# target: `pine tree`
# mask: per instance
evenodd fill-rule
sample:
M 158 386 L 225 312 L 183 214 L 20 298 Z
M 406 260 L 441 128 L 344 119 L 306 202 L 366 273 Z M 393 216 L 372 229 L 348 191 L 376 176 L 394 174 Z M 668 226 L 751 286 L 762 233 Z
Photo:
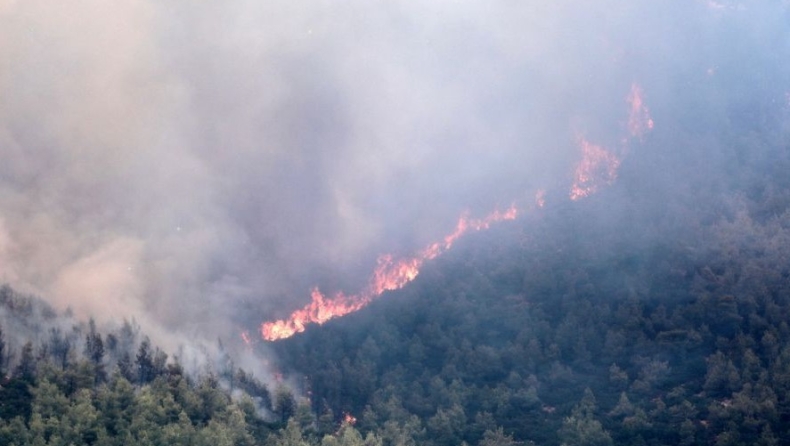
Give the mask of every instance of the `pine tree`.
M 61 370 L 65 370 L 68 365 L 70 352 L 72 347 L 71 343 L 67 337 L 65 337 L 59 328 L 50 328 L 49 347 L 49 351 L 51 356 L 57 365 L 61 366 Z
M 107 377 L 103 360 L 105 355 L 104 344 L 102 340 L 101 334 L 96 331 L 95 321 L 92 317 L 89 322 L 89 331 L 86 337 L 85 354 L 93 366 L 94 370 L 94 378 L 95 384 L 105 382 Z
M 4 334 L 1 326 L 0 329 L 0 381 L 6 376 L 6 358 L 5 345 Z
M 296 402 L 291 391 L 283 386 L 279 386 L 276 390 L 274 404 L 274 410 L 279 422 L 285 423 L 293 416 L 296 410 Z
M 591 390 L 587 388 L 581 401 L 573 410 L 571 416 L 564 419 L 559 435 L 563 445 L 572 446 L 608 446 L 613 444 L 612 438 L 607 431 L 603 429 L 602 424 L 595 418 L 594 414 L 597 408 L 595 398 Z
M 136 363 L 138 375 L 137 378 L 139 384 L 142 385 L 152 381 L 154 377 L 154 359 L 151 352 L 151 347 L 149 339 L 146 337 L 139 346 L 136 358 Z
M 21 353 L 20 361 L 14 371 L 14 375 L 15 377 L 32 384 L 35 378 L 35 359 L 33 355 L 33 347 L 32 342 L 28 341 L 23 346 Z

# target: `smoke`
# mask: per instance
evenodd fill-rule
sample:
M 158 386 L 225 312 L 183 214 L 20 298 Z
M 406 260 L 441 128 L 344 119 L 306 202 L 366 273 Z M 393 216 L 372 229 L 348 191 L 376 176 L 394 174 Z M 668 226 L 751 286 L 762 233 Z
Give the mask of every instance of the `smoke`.
M 728 105 L 716 102 L 720 89 L 743 86 L 745 97 L 754 92 L 746 79 L 722 79 L 748 54 L 755 65 L 776 67 L 787 53 L 786 6 L 775 2 L 760 6 L 688 1 L 611 2 L 424 2 L 190 1 L 74 0 L 65 2 L 0 0 L 0 281 L 44 296 L 58 306 L 103 319 L 131 318 L 188 337 L 231 336 L 256 317 L 284 314 L 304 304 L 311 285 L 356 289 L 380 252 L 417 249 L 451 230 L 461 211 L 479 215 L 531 198 L 538 188 L 568 187 L 579 152 L 579 136 L 602 145 L 615 144 L 627 125 L 627 98 L 633 82 L 641 84 L 659 130 L 662 121 L 684 122 L 676 100 L 684 94 L 704 97 L 715 115 Z M 757 89 L 766 95 L 778 94 L 768 83 L 782 77 L 768 72 Z M 721 118 L 711 116 L 710 128 L 723 124 Z M 754 52 L 756 42 L 766 42 L 765 51 Z

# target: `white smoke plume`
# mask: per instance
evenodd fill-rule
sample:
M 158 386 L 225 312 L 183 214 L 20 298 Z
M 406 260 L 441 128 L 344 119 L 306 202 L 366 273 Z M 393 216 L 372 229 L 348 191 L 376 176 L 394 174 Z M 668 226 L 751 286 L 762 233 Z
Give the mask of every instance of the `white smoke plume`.
M 251 312 L 256 316 L 300 307 L 315 280 L 341 287 L 371 269 L 376 254 L 396 249 L 416 249 L 450 230 L 461 211 L 482 213 L 524 198 L 538 188 L 567 183 L 578 152 L 576 138 L 581 132 L 604 144 L 623 132 L 625 99 L 633 82 L 640 82 L 659 120 L 674 75 L 703 76 L 723 47 L 716 33 L 724 20 L 763 24 L 753 32 L 768 35 L 782 29 L 772 9 L 715 8 L 704 2 L 510 2 L 437 1 L 433 2 L 184 1 L 4 0 L 0 2 L 0 281 L 40 294 L 61 308 L 71 307 L 78 316 L 112 320 L 133 317 L 166 333 L 212 338 L 239 332 Z

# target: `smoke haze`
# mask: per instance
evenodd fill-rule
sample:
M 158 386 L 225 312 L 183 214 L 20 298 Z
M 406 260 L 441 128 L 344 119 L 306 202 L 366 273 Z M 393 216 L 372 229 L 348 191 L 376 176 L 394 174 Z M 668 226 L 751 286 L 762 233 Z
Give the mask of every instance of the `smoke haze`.
M 695 1 L 599 2 L 426 2 L 188 1 L 0 1 L 0 281 L 40 295 L 78 315 L 117 320 L 129 317 L 179 333 L 227 336 L 249 326 L 249 317 L 280 316 L 306 303 L 312 284 L 341 289 L 358 287 L 381 252 L 416 250 L 452 229 L 459 214 L 468 209 L 474 216 L 530 200 L 538 188 L 568 188 L 579 153 L 579 135 L 604 146 L 617 144 L 627 124 L 626 98 L 635 82 L 641 86 L 656 123 L 656 138 L 627 155 L 654 180 L 658 191 L 670 191 L 680 172 L 654 173 L 662 159 L 675 156 L 670 137 L 661 128 L 703 125 L 711 135 L 727 125 L 726 110 L 770 97 L 787 107 L 789 40 L 786 2 L 736 3 Z M 716 176 L 715 153 L 684 153 L 680 159 L 712 159 L 714 166 L 699 175 Z M 709 110 L 709 121 L 691 124 L 685 119 L 703 105 Z M 736 105 L 721 98 L 723 91 L 740 100 Z

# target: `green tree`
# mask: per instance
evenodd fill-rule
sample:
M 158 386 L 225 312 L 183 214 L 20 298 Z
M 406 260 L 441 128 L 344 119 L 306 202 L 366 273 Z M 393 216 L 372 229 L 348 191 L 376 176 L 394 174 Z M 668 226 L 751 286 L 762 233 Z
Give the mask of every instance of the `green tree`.
M 696 428 L 694 424 L 691 420 L 687 419 L 680 424 L 679 434 L 680 436 L 680 446 L 689 446 L 695 444 L 695 438 Z
M 22 380 L 31 384 L 35 381 L 36 363 L 33 353 L 33 346 L 32 342 L 28 341 L 23 346 L 20 357 L 20 361 L 14 371 L 14 376 Z
M 400 422 L 390 419 L 385 422 L 380 434 L 385 444 L 392 446 L 414 446 L 426 436 L 426 430 L 417 416 L 413 415 Z
M 163 444 L 175 446 L 192 446 L 198 444 L 197 432 L 186 412 L 182 411 L 179 414 L 177 422 L 168 424 L 163 429 Z
M 0 388 L 0 419 L 10 420 L 20 415 L 25 421 L 31 416 L 31 406 L 33 398 L 30 389 L 30 384 L 22 379 L 17 378 L 13 378 Z
M 133 417 L 137 410 L 137 401 L 134 388 L 129 381 L 117 373 L 112 376 L 107 384 L 99 388 L 96 395 L 96 407 L 100 411 L 103 425 L 110 436 L 117 438 L 124 438 L 129 435 Z
M 59 365 L 62 370 L 65 370 L 68 365 L 70 354 L 72 347 L 71 341 L 65 336 L 59 328 L 55 327 L 50 329 L 50 334 L 48 344 L 48 350 L 55 363 Z
M 95 322 L 92 317 L 89 322 L 89 331 L 86 335 L 85 344 L 85 354 L 93 366 L 94 370 L 94 381 L 96 385 L 107 380 L 106 372 L 104 363 L 105 349 L 101 334 L 97 332 Z
M 117 369 L 121 376 L 130 382 L 139 382 L 139 375 L 135 369 L 135 365 L 131 358 L 130 354 L 124 350 L 117 362 Z
M 216 377 L 212 373 L 202 377 L 200 382 L 195 392 L 199 399 L 199 415 L 198 420 L 202 423 L 207 423 L 210 419 L 223 412 L 229 404 L 230 400 L 229 396 L 219 387 L 219 383 Z
M 483 437 L 477 446 L 517 446 L 519 443 L 515 441 L 511 435 L 506 435 L 504 432 L 502 427 L 499 427 L 495 430 L 486 430 L 483 435 Z
M 298 423 L 292 419 L 287 424 L 285 428 L 271 438 L 271 439 L 268 443 L 272 446 L 310 446 L 309 442 L 304 437 Z
M 148 383 L 154 379 L 155 375 L 153 354 L 152 356 L 150 340 L 146 337 L 144 338 L 139 347 L 136 357 L 137 377 L 137 381 L 139 385 Z
M 776 446 L 779 444 L 779 440 L 777 438 L 774 434 L 770 426 L 771 425 L 766 424 L 763 428 L 761 433 L 760 438 L 757 444 L 759 446 Z
M 721 351 L 718 351 L 706 359 L 707 365 L 707 372 L 703 388 L 711 397 L 724 397 L 739 389 L 741 384 L 741 378 L 736 368 L 731 360 L 724 355 Z
M 26 445 L 31 444 L 32 437 L 24 422 L 21 417 L 15 417 L 7 421 L 0 418 L 0 444 L 17 445 Z
M 295 412 L 293 416 L 299 424 L 303 432 L 315 432 L 317 427 L 316 419 L 314 415 L 311 410 L 310 405 L 306 402 L 297 404 Z
M 82 389 L 76 393 L 64 414 L 62 416 L 60 424 L 61 428 L 59 433 L 61 437 L 66 444 L 82 444 L 91 445 L 97 442 L 101 438 L 107 438 L 106 431 L 100 421 L 98 412 L 92 403 L 91 391 L 88 389 Z
M 7 355 L 5 347 L 6 347 L 4 334 L 1 325 L 0 328 L 0 379 L 5 378 L 6 374 Z
M 617 405 L 609 412 L 609 416 L 622 418 L 633 415 L 635 410 L 634 405 L 630 401 L 626 393 L 627 392 L 621 392 L 619 400 Z
M 274 407 L 274 413 L 279 422 L 286 423 L 295 414 L 296 408 L 296 401 L 290 390 L 283 386 L 278 386 L 275 392 Z
M 209 421 L 208 425 L 199 432 L 208 446 L 253 446 L 255 442 L 248 430 L 248 427 L 245 421 L 243 412 L 237 406 L 229 406 L 227 411 Z
M 463 432 L 467 421 L 465 413 L 463 409 L 458 403 L 447 409 L 440 408 L 435 415 L 428 420 L 427 427 L 431 437 L 438 444 L 444 444 L 449 445 L 456 444 L 460 444 Z
M 588 388 L 586 388 L 582 399 L 579 403 L 573 410 L 571 415 L 563 420 L 562 426 L 558 433 L 563 446 L 608 446 L 613 444 L 613 440 L 608 432 L 604 430 L 602 424 L 595 417 L 595 411 L 597 410 L 596 401 L 592 391 Z

